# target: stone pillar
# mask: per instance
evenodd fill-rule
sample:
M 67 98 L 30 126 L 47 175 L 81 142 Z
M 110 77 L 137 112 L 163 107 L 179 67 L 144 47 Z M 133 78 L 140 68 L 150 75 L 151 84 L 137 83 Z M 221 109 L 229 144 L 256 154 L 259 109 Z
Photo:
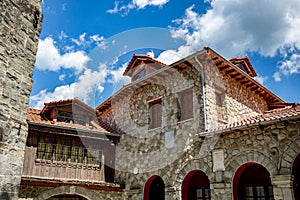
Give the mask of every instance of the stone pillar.
M 170 200 L 179 199 L 178 194 L 178 192 L 177 192 L 175 187 L 166 187 L 165 190 L 165 200 Z
M 272 177 L 271 176 L 272 186 L 273 184 L 274 199 L 277 200 L 292 200 L 294 199 L 293 190 L 293 176 L 291 175 L 276 175 Z
M 214 200 L 230 200 L 234 197 L 232 197 L 232 193 L 231 184 L 225 183 L 212 183 L 210 184 L 211 194 L 211 199 Z
M 1 0 L 0 3 L 0 199 L 18 199 L 18 190 L 21 178 L 26 138 L 27 138 L 27 128 L 26 116 L 29 97 L 32 85 L 32 74 L 35 61 L 35 56 L 37 49 L 38 39 L 41 29 L 41 25 L 42 17 L 40 5 L 40 0 Z

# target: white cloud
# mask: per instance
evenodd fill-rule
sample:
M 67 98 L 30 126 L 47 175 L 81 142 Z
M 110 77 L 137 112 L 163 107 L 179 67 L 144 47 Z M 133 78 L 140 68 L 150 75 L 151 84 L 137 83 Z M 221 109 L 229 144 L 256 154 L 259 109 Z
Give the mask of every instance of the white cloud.
M 300 1 L 296 0 L 284 1 L 276 0 L 271 2 L 268 0 L 253 1 L 253 0 L 213 0 L 209 1 L 211 7 L 204 14 L 200 14 L 194 11 L 194 5 L 186 9 L 185 16 L 181 19 L 173 20 L 178 25 L 172 28 L 172 33 L 173 37 L 182 38 L 186 41 L 186 46 L 190 46 L 194 51 L 205 46 L 209 46 L 215 49 L 225 56 L 236 56 L 248 51 L 258 52 L 265 56 L 274 56 L 278 49 L 284 46 L 294 44 L 300 50 L 300 37 L 298 37 L 300 33 L 300 13 L 298 12 L 300 8 Z
M 258 82 L 263 85 L 264 83 L 268 78 L 267 76 L 260 76 L 259 74 L 255 77 L 253 78 Z
M 147 6 L 159 6 L 159 7 L 164 5 L 170 1 L 168 0 L 133 0 L 132 2 L 138 9 L 142 9 L 146 7 Z
M 70 68 L 75 69 L 78 73 L 85 69 L 87 62 L 91 59 L 84 53 L 86 52 L 81 51 L 69 52 L 61 55 L 58 49 L 55 45 L 55 41 L 50 37 L 48 37 L 43 40 L 39 40 L 38 49 L 36 59 L 36 67 L 40 70 L 58 71 L 61 68 Z
M 182 45 L 176 50 L 172 50 L 172 49 L 164 51 L 158 56 L 157 60 L 164 63 L 168 65 L 173 63 L 193 53 L 193 48 L 190 46 L 186 45 Z
M 60 81 L 64 81 L 66 76 L 65 74 L 61 74 L 60 76 L 59 74 L 59 79 Z
M 153 58 L 155 57 L 155 55 L 153 51 L 149 51 L 151 52 L 148 52 L 145 54 Z
M 102 64 L 98 67 L 98 71 L 93 71 L 90 69 L 86 69 L 78 78 L 77 82 L 66 85 L 62 85 L 55 88 L 52 92 L 45 90 L 40 91 L 38 94 L 31 96 L 30 100 L 32 105 L 36 108 L 40 109 L 44 106 L 44 102 L 48 102 L 57 100 L 61 100 L 76 97 L 83 101 L 87 103 L 91 100 L 96 91 L 101 93 L 104 89 L 103 85 L 106 81 L 106 79 L 108 72 L 106 65 Z
M 67 38 L 68 37 L 66 33 L 63 31 L 61 31 L 59 36 L 58 36 L 60 40 L 63 40 Z
M 108 13 L 113 14 L 120 12 L 123 16 L 128 14 L 130 10 L 135 9 L 143 9 L 148 6 L 156 6 L 161 7 L 170 1 L 168 0 L 132 0 L 129 4 L 125 5 L 119 6 L 120 5 L 120 1 L 115 1 L 114 4 L 114 8 L 112 9 L 107 10 Z
M 81 36 L 80 34 L 78 38 L 73 38 L 71 39 L 73 43 L 74 42 L 76 45 L 80 46 L 84 46 L 87 45 L 87 42 L 85 38 L 86 34 L 85 32 L 81 34 Z
M 275 72 L 273 75 L 274 80 L 278 82 L 281 81 L 281 76 L 279 72 Z
M 104 41 L 105 38 L 102 36 L 98 36 L 100 35 L 96 34 L 94 35 L 93 35 L 89 37 L 91 40 L 91 41 L 98 42 Z
M 300 72 L 300 52 L 299 54 L 296 50 L 291 54 L 286 56 L 284 60 L 280 62 L 279 63 L 278 67 L 279 71 L 275 73 L 274 73 L 273 77 L 275 80 L 276 81 L 281 81 L 281 76 L 287 76 L 295 74 L 299 74 Z
M 123 76 L 123 74 L 125 70 L 128 65 L 128 63 L 126 63 L 122 65 L 123 66 L 115 70 L 110 70 L 109 73 L 110 74 L 112 78 L 107 81 L 110 83 L 114 83 L 112 84 L 116 85 L 114 86 L 119 88 L 119 86 L 121 86 L 130 82 L 130 78 L 126 76 Z
M 117 13 L 119 10 L 118 5 L 119 7 L 119 3 L 120 2 L 116 1 L 114 3 L 114 8 L 112 9 L 107 10 L 108 13 L 113 14 Z

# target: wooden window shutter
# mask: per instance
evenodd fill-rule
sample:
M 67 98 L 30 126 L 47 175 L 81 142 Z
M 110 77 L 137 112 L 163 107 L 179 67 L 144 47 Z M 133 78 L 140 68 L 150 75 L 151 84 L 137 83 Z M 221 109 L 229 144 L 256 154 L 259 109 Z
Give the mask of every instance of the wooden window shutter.
M 192 118 L 193 118 L 193 92 L 192 88 L 190 88 L 183 91 L 179 92 L 180 110 L 181 116 L 180 114 L 180 119 L 181 121 L 186 120 Z
M 159 127 L 161 127 L 162 117 L 162 104 L 161 99 L 156 99 L 158 100 L 155 100 L 149 103 L 150 111 L 150 118 L 151 116 L 150 126 L 149 128 L 151 129 Z

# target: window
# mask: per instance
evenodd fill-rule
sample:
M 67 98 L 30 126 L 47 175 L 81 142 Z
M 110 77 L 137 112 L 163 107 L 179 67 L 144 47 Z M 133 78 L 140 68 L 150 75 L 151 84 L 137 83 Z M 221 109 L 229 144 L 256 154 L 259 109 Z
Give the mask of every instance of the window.
M 44 138 L 40 139 L 39 143 L 38 143 L 37 158 L 40 159 L 44 159 L 45 149 L 45 143 L 43 139 Z
M 216 108 L 217 116 L 218 120 L 223 121 L 224 119 L 224 115 L 223 110 L 225 98 L 225 91 L 223 89 L 216 87 L 215 91 L 216 103 Z
M 149 129 L 158 128 L 156 127 L 161 127 L 162 117 L 162 103 L 161 99 L 156 99 L 158 100 L 154 100 L 149 103 L 150 113 L 150 124 Z
M 96 165 L 100 165 L 101 163 L 100 164 L 102 157 L 102 150 L 98 149 L 95 149 L 91 147 L 87 148 L 82 145 L 84 144 L 77 145 L 77 143 L 73 142 L 72 145 L 68 142 L 64 142 L 63 146 L 61 143 L 61 140 L 57 140 L 56 144 L 55 142 L 54 144 L 50 139 L 47 143 L 43 138 L 39 141 L 37 149 L 37 159 L 47 160 L 52 161 L 58 161 L 75 163 L 79 163 Z
M 193 90 L 194 89 L 191 88 L 178 92 L 179 101 L 180 105 L 180 116 L 179 120 L 181 121 L 186 120 L 192 118 L 193 118 Z
M 59 110 L 57 110 L 57 116 L 56 114 L 57 121 L 61 122 L 70 123 L 74 123 L 82 125 L 86 125 L 87 122 L 88 124 L 89 118 L 90 117 L 80 114 L 75 114 L 71 112 Z

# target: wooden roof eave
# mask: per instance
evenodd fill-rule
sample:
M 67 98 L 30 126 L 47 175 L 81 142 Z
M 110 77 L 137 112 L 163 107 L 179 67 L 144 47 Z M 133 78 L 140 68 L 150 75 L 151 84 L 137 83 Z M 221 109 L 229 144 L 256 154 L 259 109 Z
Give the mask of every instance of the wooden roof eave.
M 216 60 L 215 57 L 217 57 L 223 61 L 223 62 L 229 66 L 228 68 L 232 68 L 244 77 L 245 78 L 239 78 L 240 81 L 239 82 L 246 85 L 248 88 L 250 84 L 252 89 L 253 87 L 259 88 L 261 92 L 260 94 L 265 98 L 266 98 L 267 102 L 270 102 L 267 100 L 271 99 L 279 103 L 285 103 L 284 101 L 269 90 L 255 80 L 243 71 L 237 67 L 233 64 L 228 61 L 220 55 L 213 50 L 208 47 L 205 47 L 208 53 L 212 53 L 214 56 L 210 55 L 210 56 L 212 60 Z M 267 98 L 266 94 L 269 94 L 269 98 Z M 232 70 L 226 68 L 228 72 L 230 70 Z M 224 68 L 224 65 L 223 66 Z
M 91 134 L 97 134 L 111 136 L 120 137 L 120 135 L 115 133 L 108 132 L 96 130 L 91 130 L 83 129 L 79 127 L 78 128 L 72 127 L 68 127 L 55 124 L 49 124 L 45 123 L 37 122 L 28 121 L 27 123 L 30 125 L 43 126 L 43 127 L 52 128 L 57 128 L 72 131 L 76 131 L 83 132 Z

